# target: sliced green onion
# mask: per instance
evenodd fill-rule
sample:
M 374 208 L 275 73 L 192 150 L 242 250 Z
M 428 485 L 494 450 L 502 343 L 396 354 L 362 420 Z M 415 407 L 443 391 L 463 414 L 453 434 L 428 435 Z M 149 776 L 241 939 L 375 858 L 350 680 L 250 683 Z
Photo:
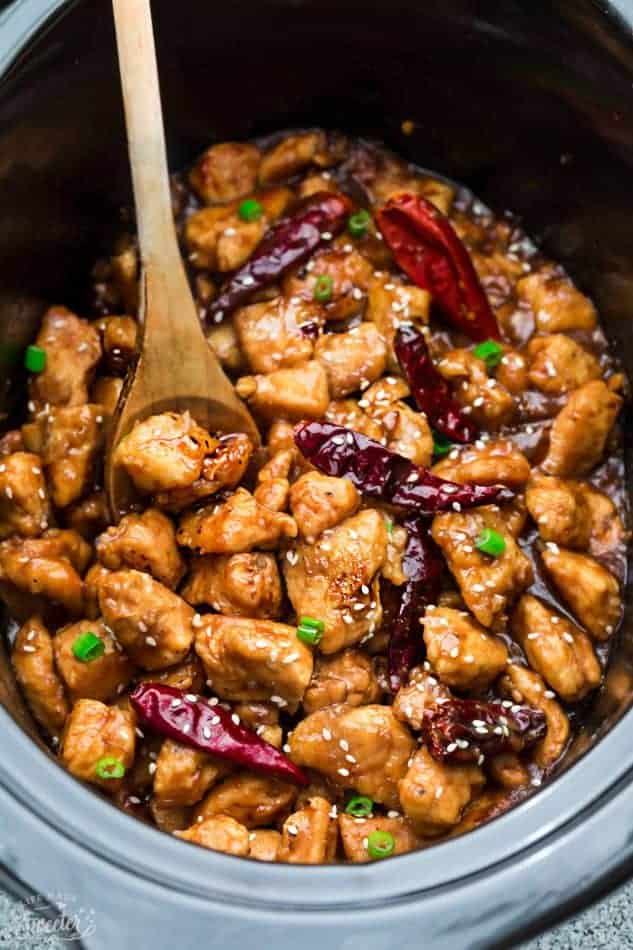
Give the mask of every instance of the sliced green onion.
M 453 448 L 455 445 L 442 434 L 434 431 L 433 434 L 433 454 L 438 457 L 446 456 Z
M 375 830 L 368 835 L 367 842 L 367 850 L 370 857 L 379 859 L 390 856 L 395 849 L 395 840 L 392 834 L 386 831 L 379 830 Z
M 46 350 L 34 345 L 29 345 L 25 351 L 24 362 L 24 366 L 29 372 L 36 373 L 42 372 L 46 366 Z
M 98 777 L 102 779 L 117 779 L 121 778 L 125 775 L 126 769 L 123 763 L 117 758 L 113 756 L 104 756 L 98 760 L 95 766 L 95 772 Z
M 326 303 L 331 299 L 333 292 L 333 278 L 329 275 L 321 275 L 316 278 L 313 294 L 315 301 L 322 303 Z
M 473 353 L 477 358 L 484 360 L 488 369 L 492 370 L 499 364 L 503 356 L 503 347 L 495 340 L 489 339 L 479 344 L 474 348 Z
M 350 799 L 345 808 L 345 812 L 357 818 L 365 818 L 372 815 L 374 803 L 370 797 L 364 796 L 355 796 Z
M 354 237 L 363 237 L 365 234 L 371 222 L 371 216 L 368 211 L 362 209 L 350 216 L 348 220 L 348 232 Z
M 393 535 L 394 525 L 393 521 L 385 516 L 385 525 L 388 535 Z
M 506 544 L 505 540 L 501 534 L 493 529 L 488 528 L 484 528 L 475 541 L 475 545 L 478 550 L 493 557 L 498 557 L 503 554 L 506 548 Z
M 93 631 L 86 631 L 78 636 L 73 643 L 72 647 L 72 651 L 76 659 L 86 663 L 93 661 L 103 655 L 105 651 L 105 644 Z
M 308 616 L 300 618 L 297 630 L 297 636 L 302 642 L 313 646 L 318 644 L 321 640 L 323 636 L 325 626 L 323 621 Z
M 238 212 L 239 217 L 244 221 L 251 222 L 259 220 L 263 213 L 263 207 L 260 202 L 253 198 L 246 199 L 239 205 Z

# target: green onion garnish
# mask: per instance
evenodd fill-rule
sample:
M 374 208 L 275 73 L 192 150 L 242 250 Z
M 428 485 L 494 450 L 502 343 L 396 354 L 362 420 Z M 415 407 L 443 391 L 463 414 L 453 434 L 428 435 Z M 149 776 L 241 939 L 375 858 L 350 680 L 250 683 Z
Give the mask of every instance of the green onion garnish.
M 488 370 L 494 369 L 500 362 L 503 356 L 503 347 L 495 340 L 489 339 L 479 344 L 474 348 L 473 353 L 476 357 L 485 361 Z
M 24 366 L 29 372 L 36 373 L 42 372 L 46 366 L 46 350 L 34 345 L 29 345 L 25 351 L 24 362 Z
M 117 779 L 121 778 L 125 775 L 126 769 L 123 763 L 117 758 L 113 756 L 104 756 L 98 760 L 95 766 L 95 772 L 98 777 L 102 779 Z
M 488 528 L 484 528 L 475 541 L 475 545 L 478 550 L 493 557 L 498 557 L 503 554 L 506 548 L 506 543 L 502 535 L 493 529 Z
M 333 291 L 333 278 L 329 275 L 321 275 L 316 278 L 313 294 L 315 301 L 322 303 L 326 303 L 331 299 Z
M 345 812 L 357 818 L 365 818 L 371 816 L 373 811 L 373 801 L 370 797 L 364 796 L 355 796 L 350 799 L 345 808 Z
M 105 651 L 105 646 L 102 640 L 92 631 L 86 631 L 78 636 L 75 640 L 72 646 L 72 651 L 76 659 L 87 664 L 103 655 Z
M 354 237 L 360 238 L 364 236 L 371 222 L 371 216 L 368 211 L 362 209 L 350 216 L 348 220 L 348 232 Z
M 385 516 L 385 525 L 388 535 L 393 535 L 394 525 L 393 521 Z
M 315 646 L 321 641 L 324 631 L 324 622 L 320 620 L 307 616 L 300 618 L 297 630 L 297 637 L 303 642 L 309 645 Z
M 254 198 L 244 200 L 239 206 L 238 211 L 239 216 L 243 221 L 250 222 L 259 220 L 263 213 L 263 206 Z
M 433 454 L 438 457 L 446 456 L 453 448 L 455 445 L 442 434 L 435 431 L 433 433 Z
M 367 843 L 367 850 L 370 857 L 378 859 L 390 856 L 393 852 L 395 848 L 395 840 L 392 834 L 386 831 L 376 830 L 368 834 Z

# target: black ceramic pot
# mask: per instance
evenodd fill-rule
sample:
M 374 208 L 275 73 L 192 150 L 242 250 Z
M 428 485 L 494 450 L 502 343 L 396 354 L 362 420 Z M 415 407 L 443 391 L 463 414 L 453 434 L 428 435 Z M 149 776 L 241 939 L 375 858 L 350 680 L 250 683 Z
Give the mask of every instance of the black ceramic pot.
M 596 301 L 628 371 L 633 371 L 633 2 L 560 0 L 231 0 L 223 4 L 200 0 L 154 0 L 171 167 L 181 166 L 212 140 L 248 136 L 279 128 L 315 124 L 376 136 L 419 163 L 469 184 L 495 211 L 510 207 Z M 64 893 L 94 913 L 95 930 L 84 939 L 89 950 L 194 947 L 362 950 L 508 947 L 597 898 L 628 876 L 633 865 L 633 710 L 633 615 L 629 615 L 591 721 L 558 777 L 513 811 L 462 838 L 379 864 L 332 867 L 268 866 L 189 847 L 118 812 L 66 774 L 28 735 L 29 723 L 4 656 L 0 656 L 0 856 L 9 877 L 48 895 Z M 0 330 L 4 409 L 21 381 L 10 372 L 11 353 L 27 341 L 46 301 L 81 305 L 88 265 L 116 227 L 118 207 L 131 198 L 109 3 L 105 0 L 21 0 L 0 14 Z M 415 121 L 415 133 L 407 138 L 399 129 L 404 118 Z

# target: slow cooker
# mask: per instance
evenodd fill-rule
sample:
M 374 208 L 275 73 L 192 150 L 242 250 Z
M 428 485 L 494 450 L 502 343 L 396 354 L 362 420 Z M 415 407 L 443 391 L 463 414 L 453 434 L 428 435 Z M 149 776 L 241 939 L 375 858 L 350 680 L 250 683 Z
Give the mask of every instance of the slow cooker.
M 153 1 L 170 163 L 179 168 L 212 141 L 313 124 L 379 138 L 416 162 L 467 184 L 497 212 L 509 207 L 595 301 L 627 371 L 633 373 L 633 3 L 596 0 L 373 0 L 232 0 L 228 3 Z M 261 864 L 192 847 L 120 813 L 59 768 L 40 743 L 15 685 L 5 652 L 0 652 L 0 856 L 3 883 L 18 894 L 67 895 L 94 920 L 81 939 L 88 950 L 185 946 L 309 948 L 507 948 L 596 899 L 627 877 L 633 867 L 633 661 L 633 616 L 629 609 L 604 685 L 560 774 L 518 807 L 466 836 L 382 863 L 358 866 L 293 867 Z M 83 310 L 87 264 L 116 231 L 120 206 L 130 203 L 130 185 L 110 6 L 107 0 L 19 0 L 0 14 L 0 313 L 1 411 L 7 417 L 22 381 L 12 368 L 12 355 L 30 339 L 45 303 L 63 301 Z M 403 134 L 402 121 L 413 122 L 413 134 Z

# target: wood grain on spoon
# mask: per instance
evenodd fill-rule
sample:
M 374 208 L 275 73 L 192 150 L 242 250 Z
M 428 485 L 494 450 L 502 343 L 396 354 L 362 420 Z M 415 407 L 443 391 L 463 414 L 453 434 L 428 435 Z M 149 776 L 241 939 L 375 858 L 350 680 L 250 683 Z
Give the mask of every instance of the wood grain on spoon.
M 258 430 L 250 414 L 237 395 L 205 338 L 184 268 L 174 227 L 150 5 L 149 0 L 113 0 L 113 5 L 142 267 L 140 294 L 140 326 L 138 359 L 128 374 L 112 427 L 106 465 L 106 489 L 112 516 L 117 521 L 133 500 L 134 494 L 130 480 L 123 470 L 111 464 L 115 447 L 137 422 L 152 414 L 170 410 L 189 413 L 205 428 L 211 431 L 244 431 L 259 445 Z

